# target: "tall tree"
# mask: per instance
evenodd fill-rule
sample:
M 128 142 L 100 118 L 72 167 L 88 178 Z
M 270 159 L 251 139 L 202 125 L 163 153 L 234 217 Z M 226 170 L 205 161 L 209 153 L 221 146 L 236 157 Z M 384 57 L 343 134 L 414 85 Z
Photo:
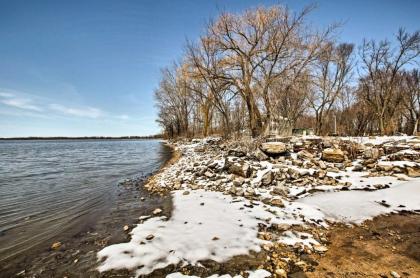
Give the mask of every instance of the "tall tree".
M 324 132 L 323 128 L 325 117 L 328 116 L 330 112 L 337 100 L 343 93 L 351 78 L 352 62 L 352 56 L 354 45 L 345 43 L 336 46 L 332 43 L 326 44 L 322 53 L 318 58 L 316 65 L 313 91 L 309 99 L 310 104 L 315 114 L 315 130 L 316 134 L 320 134 Z
M 370 106 L 373 111 L 378 122 L 378 128 L 381 135 L 392 132 L 394 130 L 385 128 L 390 125 L 392 119 L 403 99 L 401 92 L 396 90 L 399 80 L 399 75 L 405 66 L 411 63 L 419 64 L 416 60 L 420 54 L 420 32 L 417 31 L 411 34 L 407 33 L 404 29 L 400 29 L 396 35 L 397 47 L 393 48 L 391 43 L 385 40 L 378 43 L 372 40 L 363 42 L 360 53 L 363 69 L 363 74 L 360 80 L 362 97 Z

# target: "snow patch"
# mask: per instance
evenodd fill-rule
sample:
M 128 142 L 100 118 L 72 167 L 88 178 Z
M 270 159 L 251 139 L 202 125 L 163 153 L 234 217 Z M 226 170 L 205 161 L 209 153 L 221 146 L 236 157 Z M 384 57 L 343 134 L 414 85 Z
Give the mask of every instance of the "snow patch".
M 259 270 L 251 271 L 245 271 L 249 274 L 248 278 L 264 278 L 271 277 L 271 273 L 263 269 L 257 269 Z M 197 276 L 193 276 L 185 275 L 183 274 L 178 272 L 179 273 L 173 273 L 166 276 L 166 278 L 201 278 Z M 222 275 L 215 274 L 208 277 L 206 278 L 243 278 L 243 276 L 239 275 L 232 276 L 228 274 Z
M 283 233 L 282 237 L 280 237 L 279 241 L 287 245 L 293 246 L 297 243 L 301 243 L 306 246 L 311 247 L 313 246 L 311 245 L 320 245 L 320 243 L 314 239 L 313 240 L 313 235 L 307 233 L 292 231 L 287 231 Z
M 104 248 L 98 254 L 98 259 L 103 261 L 97 270 L 104 271 L 115 269 L 136 269 L 136 276 L 152 273 L 154 270 L 181 263 L 195 265 L 201 260 L 209 259 L 218 262 L 226 261 L 233 256 L 247 254 L 251 251 L 259 252 L 264 241 L 257 238 L 258 230 L 258 223 L 282 223 L 299 224 L 303 223 L 298 214 L 299 210 L 292 205 L 284 211 L 279 208 L 269 207 L 261 203 L 250 204 L 246 199 L 232 197 L 221 193 L 201 190 L 195 190 L 184 196 L 182 191 L 173 191 L 174 205 L 172 216 L 168 221 L 162 217 L 157 217 L 149 219 L 132 230 L 130 242 L 112 245 Z
M 366 220 L 382 214 L 403 210 L 420 210 L 420 181 L 417 179 L 389 188 L 371 192 L 361 191 L 350 191 L 330 192 L 322 193 L 300 199 L 297 202 L 320 209 L 330 220 L 350 223 L 359 224 Z

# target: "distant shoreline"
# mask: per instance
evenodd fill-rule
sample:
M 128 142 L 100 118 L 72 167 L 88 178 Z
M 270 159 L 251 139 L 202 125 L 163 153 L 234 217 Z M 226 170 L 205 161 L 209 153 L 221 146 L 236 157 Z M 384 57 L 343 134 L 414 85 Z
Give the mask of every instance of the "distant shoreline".
M 123 140 L 144 139 L 159 139 L 163 138 L 162 135 L 153 135 L 149 136 L 123 136 L 119 137 L 97 136 L 75 137 L 59 137 L 61 136 L 54 137 L 15 137 L 1 138 L 0 136 L 0 141 L 17 140 Z

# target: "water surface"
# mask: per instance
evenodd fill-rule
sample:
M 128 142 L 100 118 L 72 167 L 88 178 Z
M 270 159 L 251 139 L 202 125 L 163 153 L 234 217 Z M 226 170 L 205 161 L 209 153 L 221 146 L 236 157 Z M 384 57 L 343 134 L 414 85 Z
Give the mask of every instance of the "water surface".
M 168 156 L 168 149 L 160 141 L 154 140 L 63 140 L 23 141 L 0 141 L 0 261 L 15 255 L 22 254 L 36 245 L 54 238 L 65 233 L 75 233 L 83 224 L 93 221 L 108 210 L 112 203 L 116 193 L 116 186 L 121 180 L 149 174 L 158 169 Z

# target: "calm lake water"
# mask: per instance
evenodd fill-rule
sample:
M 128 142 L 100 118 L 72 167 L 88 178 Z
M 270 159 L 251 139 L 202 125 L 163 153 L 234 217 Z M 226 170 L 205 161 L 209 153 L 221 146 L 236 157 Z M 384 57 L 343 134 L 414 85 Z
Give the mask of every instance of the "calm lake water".
M 118 182 L 128 178 L 133 178 L 149 174 L 157 170 L 167 158 L 169 154 L 169 149 L 157 140 L 60 140 L 46 141 L 0 141 L 0 260 L 22 253 L 41 242 L 44 242 L 70 230 L 80 228 L 81 224 L 92 221 L 108 210 L 114 199 Z

